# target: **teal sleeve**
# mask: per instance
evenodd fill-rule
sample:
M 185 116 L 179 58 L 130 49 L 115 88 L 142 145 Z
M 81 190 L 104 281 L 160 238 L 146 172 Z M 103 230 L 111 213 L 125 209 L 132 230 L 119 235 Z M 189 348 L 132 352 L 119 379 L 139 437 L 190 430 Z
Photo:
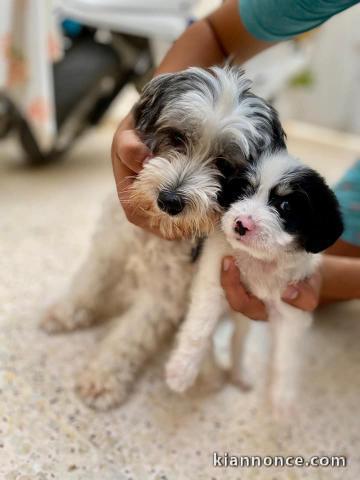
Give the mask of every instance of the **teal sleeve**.
M 342 11 L 360 2 L 360 0 L 238 0 L 240 15 L 246 29 L 254 36 L 259 39 L 267 41 L 274 41 L 285 40 L 304 32 L 312 29 L 320 25 L 333 16 Z
M 337 184 L 334 189 L 339 201 L 343 215 L 345 227 L 344 233 L 342 237 L 343 240 L 353 245 L 360 246 L 360 159 L 347 171 L 343 177 Z

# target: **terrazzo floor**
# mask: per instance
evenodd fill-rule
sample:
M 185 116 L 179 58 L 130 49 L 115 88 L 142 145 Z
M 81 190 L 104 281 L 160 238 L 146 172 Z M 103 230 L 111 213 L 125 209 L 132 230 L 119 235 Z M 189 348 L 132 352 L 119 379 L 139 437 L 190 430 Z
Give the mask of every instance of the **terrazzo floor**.
M 93 226 L 102 200 L 113 186 L 109 160 L 111 128 L 103 128 L 83 138 L 66 160 L 41 170 L 28 170 L 19 160 L 19 155 L 12 143 L 0 145 L 0 480 L 209 480 L 230 479 L 235 480 L 266 479 L 359 480 L 360 473 L 360 302 L 354 302 L 328 307 L 319 312 L 308 344 L 305 370 L 299 400 L 300 416 L 291 428 L 274 424 L 262 404 L 262 395 L 258 389 L 245 395 L 229 384 L 215 394 L 178 397 L 167 390 L 162 377 L 163 356 L 144 372 L 130 400 L 121 408 L 105 413 L 96 413 L 86 408 L 73 393 L 73 376 L 86 361 L 107 326 L 69 335 L 48 336 L 37 328 L 42 308 L 64 286 L 86 251 Z M 219 468 L 212 465 L 214 451 L 246 455 L 347 455 L 347 468 Z M 334 181 L 355 157 L 356 152 L 297 140 L 290 135 L 290 148 Z

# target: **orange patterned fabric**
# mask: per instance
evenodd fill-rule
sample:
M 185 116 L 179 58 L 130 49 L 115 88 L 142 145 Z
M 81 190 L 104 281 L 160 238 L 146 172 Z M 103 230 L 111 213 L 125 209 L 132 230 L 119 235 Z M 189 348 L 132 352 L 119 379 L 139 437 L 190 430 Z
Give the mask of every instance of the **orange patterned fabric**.
M 53 13 L 52 0 L 1 0 L 0 33 L 0 89 L 11 99 L 28 122 L 40 146 L 44 151 L 51 149 L 56 133 L 52 70 L 52 63 L 61 58 L 62 48 Z

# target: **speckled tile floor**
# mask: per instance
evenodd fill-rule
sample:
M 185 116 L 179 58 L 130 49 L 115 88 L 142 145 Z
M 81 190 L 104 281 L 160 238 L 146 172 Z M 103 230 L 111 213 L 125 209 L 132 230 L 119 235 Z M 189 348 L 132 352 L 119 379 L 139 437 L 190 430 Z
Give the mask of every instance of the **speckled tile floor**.
M 107 413 L 94 413 L 83 406 L 72 391 L 74 374 L 84 363 L 106 326 L 80 333 L 49 337 L 38 329 L 40 312 L 49 297 L 53 297 L 66 282 L 87 248 L 91 231 L 102 199 L 113 186 L 108 156 L 112 131 L 104 129 L 83 139 L 67 160 L 42 170 L 28 170 L 18 163 L 12 145 L 1 145 L 0 156 L 0 478 L 6 480 L 101 480 L 147 480 L 292 479 L 360 479 L 360 305 L 356 302 L 330 307 L 319 312 L 308 347 L 308 353 L 299 402 L 302 406 L 299 421 L 291 428 L 280 428 L 272 423 L 261 404 L 261 396 L 257 390 L 245 395 L 229 385 L 214 395 L 181 398 L 170 393 L 162 381 L 162 357 L 145 372 L 129 402 L 121 408 Z M 219 469 L 212 466 L 213 451 L 249 455 L 347 455 L 347 469 Z M 303 143 L 290 138 L 291 149 L 318 168 L 333 182 L 354 157 L 355 153 Z

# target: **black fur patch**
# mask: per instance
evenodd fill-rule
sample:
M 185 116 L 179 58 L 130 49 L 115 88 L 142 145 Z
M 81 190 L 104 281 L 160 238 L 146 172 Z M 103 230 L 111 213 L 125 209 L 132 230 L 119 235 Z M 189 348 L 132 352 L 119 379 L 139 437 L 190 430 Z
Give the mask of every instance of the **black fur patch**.
M 191 250 L 191 263 L 195 263 L 201 255 L 205 239 L 206 238 L 202 237 L 200 238 L 199 238 L 196 244 Z
M 146 85 L 143 90 L 140 99 L 134 107 L 134 115 L 136 127 L 141 134 L 145 136 L 155 133 L 155 125 L 165 105 L 188 91 L 202 88 L 206 82 L 206 77 L 200 76 L 195 72 L 186 70 L 181 72 L 165 74 L 159 76 L 155 78 Z M 211 91 L 211 86 L 208 84 L 209 91 Z
M 255 190 L 252 184 L 250 183 L 248 175 L 248 170 L 245 166 L 235 167 L 224 160 L 218 160 L 217 165 L 222 176 L 220 180 L 221 189 L 218 195 L 218 201 L 220 206 L 226 210 L 231 204 L 245 196 L 250 196 L 254 194 Z
M 266 105 L 270 112 L 270 119 L 267 118 L 264 113 L 257 111 L 256 116 L 261 118 L 265 121 L 266 127 L 264 127 L 264 133 L 263 137 L 265 138 L 265 134 L 271 134 L 271 142 L 270 146 L 267 146 L 266 150 L 270 153 L 274 152 L 279 150 L 286 149 L 286 135 L 282 127 L 278 114 L 277 110 L 271 105 L 263 99 L 260 100 Z M 256 153 L 255 157 L 251 157 L 247 160 L 252 161 L 256 161 L 259 157 L 265 151 L 265 147 L 264 143 L 260 140 L 256 146 Z M 254 98 L 261 98 L 249 92 L 245 96 L 250 96 Z
M 283 222 L 284 230 L 291 234 L 295 235 L 300 246 L 310 253 L 317 253 L 323 251 L 332 245 L 341 235 L 343 231 L 343 224 L 338 202 L 335 195 L 320 175 L 312 169 L 304 168 L 288 183 L 291 193 L 284 195 L 278 195 L 275 187 L 270 193 L 269 202 L 277 211 Z

